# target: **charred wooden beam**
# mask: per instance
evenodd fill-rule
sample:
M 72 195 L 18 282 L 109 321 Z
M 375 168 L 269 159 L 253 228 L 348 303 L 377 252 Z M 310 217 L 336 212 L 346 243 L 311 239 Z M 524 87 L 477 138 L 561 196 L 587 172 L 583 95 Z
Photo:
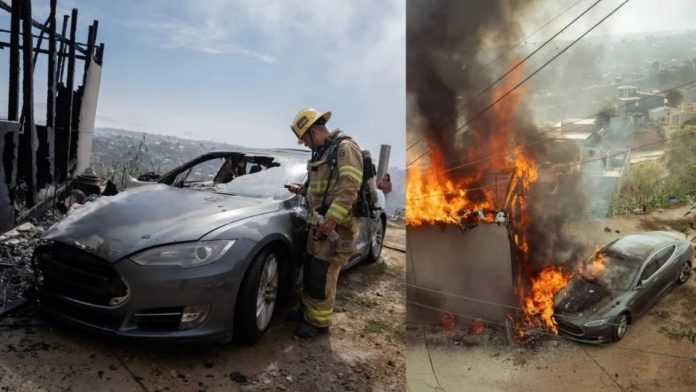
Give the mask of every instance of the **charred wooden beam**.
M 0 153 L 3 161 L 0 165 L 0 233 L 8 230 L 14 226 L 15 218 L 15 212 L 13 200 L 10 187 L 12 183 L 9 181 L 12 174 L 12 169 L 15 165 L 13 152 L 14 148 L 13 140 L 17 135 L 19 131 L 19 123 L 15 121 L 4 121 L 0 120 Z
M 43 31 L 38 34 L 34 33 L 32 33 L 32 37 L 38 39 L 44 33 L 49 34 L 50 28 L 47 22 L 45 25 L 47 29 L 46 32 L 43 32 Z M 87 45 L 86 43 L 81 43 L 77 42 L 76 44 L 80 52 L 85 51 L 86 51 Z M 11 33 L 11 30 L 6 29 L 4 28 L 0 28 L 0 33 Z M 64 18 L 68 19 L 68 16 L 64 14 Z M 56 34 L 57 37 L 60 34 Z
M 41 23 L 35 20 L 30 19 L 31 26 L 32 26 L 42 31 L 49 29 Z M 0 0 L 0 8 L 8 12 L 12 12 L 12 8 L 14 4 L 11 6 L 4 1 Z M 65 37 L 65 33 L 56 36 L 56 39 L 67 44 L 70 40 Z M 86 49 L 78 46 L 78 50 L 83 54 L 86 54 Z M 15 1 L 11 2 L 15 4 Z M 84 44 L 80 44 L 84 46 Z
M 98 20 L 93 20 L 94 31 L 93 34 L 91 45 L 94 49 L 96 47 L 96 43 L 98 34 L 98 30 L 99 24 Z
M 95 62 L 100 65 L 102 65 L 104 52 L 104 43 L 101 43 L 99 46 L 97 51 L 95 55 Z
M 34 52 L 40 54 L 50 54 L 49 50 L 47 49 L 41 49 L 33 48 Z M 69 54 L 65 53 L 60 53 L 60 51 L 58 51 L 56 55 L 59 58 L 64 59 L 69 58 Z M 0 49 L 9 48 L 10 48 L 12 44 L 4 42 L 0 42 Z M 87 58 L 86 56 L 82 55 L 77 55 L 74 57 L 78 60 L 86 60 Z M 21 44 L 18 49 L 23 50 L 23 46 Z
M 21 12 L 21 2 L 15 1 L 12 5 L 11 13 L 10 48 L 9 82 L 8 99 L 8 121 L 14 121 L 18 120 L 19 114 L 19 41 L 19 31 Z
M 84 70 L 83 74 L 82 85 L 84 86 L 86 83 L 87 74 L 93 53 L 94 49 L 93 42 L 94 28 L 93 24 L 88 27 L 88 46 L 86 58 L 84 62 Z
M 19 41 L 20 28 L 21 8 L 22 3 L 19 1 L 14 1 L 11 8 L 10 48 L 8 102 L 8 110 L 7 117 L 8 121 L 18 121 L 19 117 Z M 3 135 L 4 139 L 4 145 L 2 150 L 3 156 L 3 163 L 5 171 L 5 182 L 9 190 L 10 200 L 10 205 L 13 205 L 14 196 L 12 187 L 13 188 L 16 181 L 17 169 L 16 160 L 17 162 L 19 138 L 18 132 L 8 132 Z
M 101 46 L 97 49 L 95 46 L 98 29 L 98 21 L 94 20 L 92 25 L 89 26 L 88 32 L 88 36 L 87 51 L 84 67 L 83 82 L 82 81 L 83 87 L 86 83 L 86 80 L 89 67 L 91 62 L 95 57 L 95 49 L 103 51 L 103 46 Z
M 27 164 L 26 171 L 24 171 L 24 179 L 28 189 L 26 201 L 27 207 L 31 207 L 35 204 L 36 190 L 36 175 L 37 171 L 36 160 L 36 153 L 37 141 L 33 110 L 33 50 L 31 28 L 31 0 L 25 0 L 22 7 L 23 19 L 22 27 L 23 57 L 23 133 L 24 139 L 22 145 Z
M 65 54 L 65 46 L 66 48 L 65 42 L 61 41 L 59 50 L 58 51 L 61 57 L 61 61 L 59 65 L 58 80 L 60 84 L 63 80 L 64 66 L 65 66 L 64 61 L 67 56 Z M 63 19 L 61 33 L 64 37 L 65 36 L 67 28 L 68 21 L 69 15 L 63 15 Z
M 50 175 L 50 181 L 55 183 L 55 167 L 54 160 L 55 138 L 55 123 L 56 111 L 55 111 L 57 91 L 56 90 L 56 83 L 57 71 L 56 62 L 57 58 L 56 53 L 56 12 L 57 0 L 50 0 L 49 28 L 48 71 L 47 96 L 47 108 L 46 119 L 49 169 Z
M 66 130 L 67 134 L 66 165 L 64 168 L 66 177 L 68 179 L 71 175 L 70 170 L 72 146 L 73 142 L 73 121 L 74 95 L 74 83 L 75 61 L 75 45 L 78 11 L 79 10 L 73 7 L 71 17 L 69 52 L 67 75 L 68 109 L 67 125 Z
M 37 42 L 36 46 L 34 50 L 34 53 L 32 65 L 32 69 L 35 69 L 37 60 L 38 59 L 39 51 L 41 50 L 41 46 L 45 35 L 45 31 L 43 29 L 38 36 L 34 34 L 30 35 L 34 38 L 37 38 Z M 47 26 L 50 21 L 49 22 L 48 18 L 44 26 Z

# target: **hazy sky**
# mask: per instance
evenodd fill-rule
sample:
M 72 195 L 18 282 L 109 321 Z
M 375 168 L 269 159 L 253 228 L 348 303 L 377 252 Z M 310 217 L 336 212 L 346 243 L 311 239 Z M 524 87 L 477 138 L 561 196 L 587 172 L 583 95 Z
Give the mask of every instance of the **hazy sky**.
M 59 0 L 59 19 L 73 7 L 79 8 L 78 32 L 81 42 L 86 40 L 87 26 L 94 18 L 99 20 L 99 39 L 106 47 L 96 126 L 123 128 L 258 147 L 298 147 L 288 125 L 298 110 L 308 106 L 334 112 L 328 127 L 340 127 L 376 155 L 381 144 L 392 144 L 391 164 L 404 167 L 405 87 L 405 7 L 403 0 L 357 1 L 287 0 L 279 1 L 243 0 L 119 0 Z M 48 0 L 33 0 L 35 19 L 43 21 L 48 14 Z M 37 107 L 45 104 L 45 86 L 36 95 Z M 0 20 L 3 28 L 9 27 L 8 15 L 1 11 Z M 0 68 L 3 75 L 7 75 L 7 50 Z M 45 67 L 40 70 L 36 83 L 45 83 Z M 7 79 L 3 76 L 0 86 L 6 92 Z M 6 94 L 2 94 L 0 104 L 6 108 Z
M 612 35 L 678 30 L 696 30 L 696 21 L 693 14 L 696 9 L 696 0 L 631 0 L 596 28 L 589 36 Z M 547 0 L 536 2 L 537 6 L 529 8 L 529 15 L 524 15 L 524 28 L 528 35 L 563 11 L 576 4 L 549 26 L 535 36 L 536 40 L 542 41 L 552 35 L 595 2 L 597 0 L 582 0 L 578 4 L 578 0 Z M 563 39 L 575 39 L 615 8 L 625 0 L 604 0 L 559 37 Z

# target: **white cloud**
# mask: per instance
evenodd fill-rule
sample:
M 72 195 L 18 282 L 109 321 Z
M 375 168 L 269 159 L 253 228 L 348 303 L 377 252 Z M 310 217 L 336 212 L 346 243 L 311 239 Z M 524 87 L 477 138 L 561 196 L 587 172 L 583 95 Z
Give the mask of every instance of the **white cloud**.
M 254 61 L 274 61 L 273 67 L 266 67 L 250 77 L 276 79 L 281 83 L 271 85 L 262 80 L 255 86 L 252 79 L 237 87 L 239 75 L 207 75 L 198 79 L 212 78 L 221 86 L 232 86 L 223 90 L 212 86 L 207 96 L 185 102 L 169 98 L 175 94 L 159 97 L 149 89 L 146 94 L 133 94 L 128 98 L 111 94 L 100 101 L 99 112 L 120 120 L 120 127 L 186 136 L 186 132 L 197 132 L 203 138 L 250 146 L 294 146 L 295 140 L 287 125 L 299 107 L 313 105 L 335 111 L 332 125 L 343 129 L 376 154 L 381 143 L 393 143 L 392 160 L 403 166 L 403 133 L 405 77 L 405 5 L 403 0 L 354 0 L 350 1 L 294 0 L 275 1 L 263 0 L 214 0 L 196 1 L 142 0 L 135 7 L 132 2 L 118 17 L 121 24 L 129 30 L 131 38 L 155 47 L 183 49 L 210 54 L 209 58 L 199 58 L 195 61 L 224 61 L 234 68 L 238 58 Z M 100 118 L 99 125 L 111 124 L 110 119 Z M 291 79 L 283 86 L 284 77 Z M 247 82 L 251 82 L 253 89 L 248 89 Z M 309 85 L 319 87 L 304 89 Z
M 367 0 L 341 1 L 315 0 L 217 0 L 173 2 L 161 0 L 143 1 L 126 24 L 145 31 L 144 37 L 150 37 L 152 45 L 164 48 L 184 48 L 211 54 L 228 54 L 252 57 L 264 62 L 287 61 L 301 61 L 304 55 L 313 56 L 325 64 L 334 80 L 357 81 L 369 86 L 376 80 L 387 79 L 399 81 L 406 77 L 402 69 L 405 61 L 405 5 L 403 0 L 391 0 L 379 2 Z
M 234 44 L 233 39 L 228 31 L 215 25 L 207 25 L 195 26 L 182 20 L 171 20 L 169 21 L 143 23 L 136 26 L 147 31 L 153 40 L 152 44 L 158 47 L 168 49 L 176 49 L 180 48 L 198 51 L 210 54 L 233 54 L 252 57 L 267 63 L 271 63 L 275 61 L 275 57 L 269 54 L 256 51 Z
M 389 14 L 384 16 L 378 23 L 368 27 L 368 31 L 360 37 L 346 37 L 342 44 L 344 48 L 340 56 L 335 57 L 334 65 L 339 78 L 361 82 L 364 82 L 364 86 L 370 86 L 374 79 L 387 80 L 403 84 L 405 77 L 405 9 L 400 1 L 390 1 Z

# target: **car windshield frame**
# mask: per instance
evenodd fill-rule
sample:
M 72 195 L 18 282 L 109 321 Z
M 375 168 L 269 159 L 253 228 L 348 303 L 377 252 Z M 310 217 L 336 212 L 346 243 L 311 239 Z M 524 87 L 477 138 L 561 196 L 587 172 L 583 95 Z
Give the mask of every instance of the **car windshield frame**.
M 223 184 L 215 184 L 214 189 L 216 193 L 220 194 L 237 196 L 260 199 L 277 200 L 287 200 L 296 196 L 283 187 L 283 186 L 293 182 L 302 184 L 306 181 L 307 175 L 306 163 L 308 158 L 292 154 L 294 155 L 280 155 L 274 156 L 274 162 L 278 163 L 278 166 L 271 167 L 253 174 L 248 174 L 235 178 L 228 182 Z

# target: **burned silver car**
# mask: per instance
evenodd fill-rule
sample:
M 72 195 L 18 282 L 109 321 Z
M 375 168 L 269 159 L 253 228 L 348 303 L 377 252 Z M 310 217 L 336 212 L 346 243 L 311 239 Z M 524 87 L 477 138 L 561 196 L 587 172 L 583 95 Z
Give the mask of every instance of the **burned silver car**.
M 645 313 L 654 303 L 674 285 L 686 283 L 691 273 L 693 253 L 692 245 L 685 239 L 669 232 L 648 232 L 639 234 L 628 235 L 611 243 L 596 252 L 593 256 L 558 294 L 555 300 L 555 320 L 561 333 L 582 340 L 601 342 L 617 341 L 623 338 L 629 325 L 638 317 Z
M 242 341 L 253 342 L 266 331 L 280 304 L 294 293 L 300 274 L 302 253 L 307 233 L 305 200 L 284 190 L 284 184 L 304 181 L 308 153 L 296 150 L 270 150 L 258 152 L 217 152 L 204 155 L 148 183 L 144 182 L 113 197 L 103 197 L 74 210 L 63 220 L 48 230 L 45 238 L 51 242 L 35 250 L 35 262 L 37 266 L 41 310 L 60 320 L 98 331 L 136 338 L 229 341 L 234 335 Z M 360 230 L 356 244 L 358 250 L 346 267 L 365 259 L 375 261 L 380 257 L 386 214 L 378 208 L 367 218 L 359 218 Z M 383 206 L 384 198 L 380 192 L 378 206 Z

